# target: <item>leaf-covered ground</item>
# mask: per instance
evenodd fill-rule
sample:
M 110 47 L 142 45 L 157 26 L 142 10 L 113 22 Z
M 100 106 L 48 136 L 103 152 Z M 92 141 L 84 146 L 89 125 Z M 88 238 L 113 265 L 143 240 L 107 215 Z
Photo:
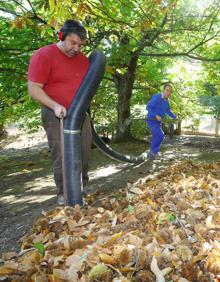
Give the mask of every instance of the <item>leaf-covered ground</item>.
M 107 197 L 103 194 L 98 193 L 87 195 L 88 206 L 82 209 L 78 207 L 72 208 L 57 208 L 53 211 L 45 212 L 34 224 L 32 234 L 23 238 L 20 253 L 7 253 L 3 255 L 4 264 L 0 269 L 0 276 L 5 277 L 10 277 L 10 281 L 123 281 L 183 281 L 219 281 L 220 273 L 220 163 L 206 164 L 196 164 L 190 161 L 183 161 L 175 165 L 170 166 L 155 177 L 146 180 L 134 185 L 129 185 L 124 189 L 113 193 Z M 101 198 L 97 205 L 97 198 Z
M 9 154 L 7 150 L 3 150 L 1 162 L 1 217 L 1 245 L 3 251 L 9 251 L 2 255 L 0 271 L 0 281 L 137 281 L 219 281 L 220 251 L 219 247 L 220 233 L 220 191 L 219 187 L 220 175 L 220 163 L 216 162 L 219 158 L 218 139 L 197 139 L 181 137 L 181 138 L 164 143 L 162 158 L 152 163 L 148 163 L 135 167 L 110 161 L 95 150 L 92 151 L 91 184 L 87 189 L 87 208 L 56 208 L 49 158 L 45 148 L 36 151 L 25 149 L 16 150 Z M 133 144 L 116 145 L 117 150 L 137 154 L 146 148 L 146 144 L 139 143 Z M 20 250 L 15 240 L 24 234 Z M 34 221 L 33 230 L 28 230 Z M 42 210 L 46 211 L 37 219 Z M 203 159 L 206 163 L 197 163 Z M 188 158 L 196 160 L 192 162 Z

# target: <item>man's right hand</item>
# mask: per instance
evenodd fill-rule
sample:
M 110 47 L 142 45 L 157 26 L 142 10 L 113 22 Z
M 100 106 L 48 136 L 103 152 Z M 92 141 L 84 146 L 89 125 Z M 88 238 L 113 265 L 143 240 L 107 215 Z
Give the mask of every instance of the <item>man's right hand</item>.
M 59 104 L 56 104 L 53 109 L 54 112 L 56 117 L 60 118 L 65 117 L 67 112 L 65 107 Z
M 55 101 L 49 97 L 43 89 L 44 84 L 33 82 L 29 80 L 28 83 L 28 90 L 30 94 L 32 97 L 43 105 L 53 110 L 55 114 L 55 116 L 59 118 L 64 117 L 66 116 L 67 112 L 66 108 Z
M 162 120 L 161 117 L 162 116 L 156 115 L 155 117 L 157 121 L 161 121 Z

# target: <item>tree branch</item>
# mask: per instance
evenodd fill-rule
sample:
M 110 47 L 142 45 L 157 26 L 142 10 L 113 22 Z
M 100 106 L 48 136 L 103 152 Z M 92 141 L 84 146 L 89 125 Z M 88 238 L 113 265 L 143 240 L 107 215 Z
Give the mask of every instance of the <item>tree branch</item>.
M 192 55 L 187 52 L 177 52 L 173 53 L 143 53 L 139 54 L 142 56 L 151 57 L 179 57 L 183 56 L 191 58 L 197 60 L 209 62 L 220 61 L 220 58 L 208 58 L 198 55 Z
M 167 22 L 167 15 L 165 15 L 159 28 L 155 30 L 155 32 L 150 35 L 150 33 L 146 32 L 146 33 L 140 41 L 139 46 L 135 53 L 136 53 L 136 55 L 140 53 L 143 49 L 143 48 L 147 46 L 151 46 L 155 40 L 159 36 L 161 32 L 163 27 L 164 27 Z M 146 42 L 147 41 L 149 42 Z
M 0 11 L 5 12 L 9 14 L 16 15 L 14 16 L 20 17 L 21 15 L 16 13 L 16 12 L 2 8 L 3 7 L 0 7 Z
M 215 62 L 220 61 L 220 58 L 208 58 L 198 55 L 193 55 L 187 54 L 187 57 L 197 60 L 209 62 Z
M 109 16 L 109 15 L 106 11 L 102 10 L 101 9 L 102 13 L 107 17 L 104 17 L 100 15 L 98 15 L 92 11 L 90 13 L 91 15 L 96 16 L 96 17 L 104 20 L 105 21 L 112 22 L 120 24 L 127 26 L 131 27 L 129 28 L 134 28 L 135 26 L 130 24 L 130 23 L 122 21 L 123 20 L 117 20 Z M 88 1 L 90 5 L 96 9 L 100 10 L 100 8 L 95 5 L 94 4 L 94 3 Z M 102 0 L 101 2 L 100 2 L 103 7 L 103 5 Z M 105 9 L 105 7 L 102 8 Z
M 35 10 L 33 5 L 30 0 L 27 0 L 27 1 L 29 4 L 32 10 L 34 17 L 33 15 L 33 19 L 35 19 L 42 23 L 46 25 L 48 25 L 48 23 L 44 20 L 38 16 Z M 55 29 L 53 27 L 50 28 Z
M 33 12 L 33 16 L 31 17 L 32 16 L 27 17 L 33 20 L 34 19 L 35 19 L 44 24 L 48 25 L 46 21 L 39 17 L 35 12 L 34 10 Z M 22 17 L 22 14 L 19 14 L 13 11 L 5 9 L 1 7 L 0 6 L 0 11 L 5 12 L 9 14 L 10 14 L 14 15 L 18 17 Z M 53 27 L 50 28 L 54 29 Z
M 25 8 L 22 4 L 15 0 L 12 0 L 15 4 L 19 6 L 26 11 L 29 12 L 27 8 Z
M 148 14 L 146 14 L 142 7 L 140 3 L 136 0 L 135 3 L 137 3 L 137 4 L 144 15 L 149 21 L 152 25 L 152 22 L 150 18 L 149 19 Z

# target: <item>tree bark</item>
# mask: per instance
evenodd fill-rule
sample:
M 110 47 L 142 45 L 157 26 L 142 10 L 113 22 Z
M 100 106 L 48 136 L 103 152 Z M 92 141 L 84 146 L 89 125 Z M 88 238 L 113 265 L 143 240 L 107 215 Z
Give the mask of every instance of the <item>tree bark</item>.
M 0 124 L 0 136 L 1 136 L 5 133 L 4 124 Z
M 215 135 L 218 136 L 219 136 L 219 127 L 220 121 L 220 117 L 218 117 L 216 118 L 215 129 Z
M 181 121 L 178 121 L 177 123 L 177 127 L 175 133 L 177 135 L 181 135 Z
M 128 67 L 128 71 L 125 74 L 121 75 L 117 75 L 115 76 L 118 95 L 117 114 L 118 115 L 117 124 L 116 138 L 114 139 L 118 142 L 125 141 L 131 139 L 130 126 L 131 122 L 130 113 L 130 104 L 135 76 L 135 72 L 137 65 L 138 57 L 134 56 L 131 60 Z

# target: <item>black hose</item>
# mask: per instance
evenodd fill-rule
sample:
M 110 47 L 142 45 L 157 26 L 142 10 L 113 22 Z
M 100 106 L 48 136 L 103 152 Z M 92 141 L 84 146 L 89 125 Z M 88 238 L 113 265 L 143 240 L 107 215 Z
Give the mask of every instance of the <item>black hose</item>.
M 64 124 L 64 175 L 65 179 L 66 187 L 64 187 L 67 196 L 66 203 L 67 205 L 72 206 L 78 204 L 82 206 L 83 202 L 82 189 L 83 191 L 82 178 L 81 148 L 81 125 L 84 117 L 91 101 L 96 92 L 103 77 L 106 62 L 104 54 L 98 50 L 94 50 L 89 58 L 90 64 L 88 71 L 75 96 L 65 119 Z
M 92 129 L 92 138 L 93 142 L 97 147 L 99 149 L 105 154 L 113 159 L 124 162 L 128 163 L 139 164 L 143 162 L 147 159 L 147 153 L 145 152 L 138 156 L 132 156 L 119 153 L 113 150 L 112 148 L 105 144 L 105 143 L 99 136 L 96 131 L 92 122 L 91 121 Z

